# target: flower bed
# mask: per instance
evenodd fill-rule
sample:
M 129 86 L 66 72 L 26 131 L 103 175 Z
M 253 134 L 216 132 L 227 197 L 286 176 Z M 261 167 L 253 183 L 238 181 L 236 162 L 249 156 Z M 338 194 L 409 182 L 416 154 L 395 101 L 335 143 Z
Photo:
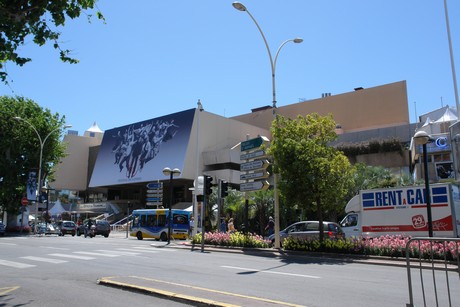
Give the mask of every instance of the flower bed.
M 406 244 L 412 238 L 401 236 L 382 236 L 376 238 L 354 239 L 325 239 L 322 245 L 318 240 L 301 240 L 291 237 L 287 237 L 283 242 L 283 248 L 287 250 L 311 252 L 321 252 L 375 256 L 402 257 L 406 257 Z M 204 244 L 220 246 L 239 247 L 267 248 L 271 247 L 271 242 L 259 235 L 250 233 L 246 234 L 239 232 L 228 232 L 224 233 L 218 232 L 205 232 Z M 421 241 L 420 243 L 416 242 L 412 242 L 409 247 L 409 256 L 412 258 L 457 260 L 460 252 L 460 244 L 451 241 L 446 243 L 439 242 Z M 197 234 L 192 238 L 192 243 L 197 244 L 201 244 L 202 234 Z
M 244 247 L 262 248 L 266 248 L 270 247 L 270 241 L 266 240 L 261 236 L 256 234 L 249 233 L 245 234 L 241 232 L 206 232 L 205 235 L 204 242 L 205 244 L 221 246 Z M 202 238 L 202 234 L 196 234 L 192 239 L 192 244 L 201 244 Z
M 387 236 L 389 235 L 375 238 L 353 239 L 338 239 L 340 240 L 325 239 L 322 245 L 316 240 L 300 240 L 290 237 L 286 238 L 283 243 L 283 248 L 287 250 L 307 251 L 316 252 L 326 252 L 350 254 L 370 255 L 375 256 L 400 257 L 406 257 L 406 244 L 412 238 L 401 236 Z M 412 242 L 409 246 L 409 257 L 412 258 L 457 260 L 460 252 L 460 244 L 450 241 L 446 243 L 425 241 L 420 241 L 420 243 L 416 242 Z

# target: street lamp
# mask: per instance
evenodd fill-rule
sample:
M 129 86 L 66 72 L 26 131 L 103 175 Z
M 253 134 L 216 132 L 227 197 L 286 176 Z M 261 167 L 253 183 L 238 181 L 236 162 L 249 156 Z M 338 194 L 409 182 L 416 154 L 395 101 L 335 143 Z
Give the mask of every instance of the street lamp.
M 303 39 L 299 38 L 289 39 L 283 42 L 279 47 L 276 52 L 274 61 L 268 44 L 264 34 L 258 23 L 252 15 L 242 3 L 236 1 L 232 3 L 234 8 L 240 11 L 246 12 L 250 17 L 253 21 L 257 27 L 262 37 L 266 47 L 270 61 L 272 77 L 272 106 L 274 119 L 277 120 L 276 113 L 277 104 L 276 97 L 276 91 L 275 76 L 277 59 L 281 49 L 285 45 L 289 42 L 302 43 Z M 278 174 L 274 173 L 273 181 L 274 183 L 274 209 L 275 225 L 274 229 L 275 233 L 275 248 L 280 248 L 280 238 L 279 234 L 280 228 L 279 219 L 280 221 L 279 212 L 279 194 L 277 189 L 278 181 Z
M 48 217 L 52 217 L 51 216 L 49 213 L 49 207 L 50 195 L 50 191 L 54 191 L 56 190 L 52 188 L 47 185 L 44 185 L 41 189 L 42 191 L 46 191 L 46 210 L 45 227 L 45 232 L 48 228 Z
M 200 115 L 204 110 L 204 108 L 199 98 L 197 104 L 197 110 L 200 112 L 196 112 L 197 116 L 196 143 L 196 171 L 195 176 L 196 184 L 194 192 L 195 193 L 194 197 L 193 216 L 194 222 L 192 232 L 192 238 L 197 232 L 198 228 L 195 221 L 198 215 L 198 203 L 197 199 L 198 193 L 197 194 L 198 189 L 198 185 L 200 169 L 200 121 L 201 115 Z
M 44 139 L 42 139 L 39 133 L 33 124 L 31 123 L 27 120 L 17 116 L 12 118 L 13 119 L 27 123 L 33 130 L 36 133 L 40 143 L 40 154 L 39 159 L 38 180 L 38 187 L 41 187 L 41 180 L 42 164 L 42 160 L 44 145 L 47 140 L 51 134 L 52 134 L 56 131 L 60 130 L 62 127 L 59 127 L 53 130 L 46 135 Z M 36 194 L 36 206 L 35 227 L 35 233 L 36 231 L 37 222 L 38 216 L 38 195 L 39 191 L 37 189 Z M 64 124 L 63 129 L 66 129 L 72 127 L 72 125 L 65 125 Z
M 180 169 L 176 168 L 175 167 L 172 171 L 170 167 L 165 167 L 163 170 L 163 174 L 170 177 L 169 183 L 170 195 L 169 211 L 168 224 L 168 244 L 170 244 L 171 230 L 172 218 L 172 214 L 171 210 L 172 208 L 173 194 L 173 176 L 179 176 L 181 173 Z
M 428 170 L 427 144 L 431 141 L 431 137 L 427 132 L 423 131 L 417 131 L 414 136 L 414 142 L 418 145 L 422 145 L 423 149 L 424 174 L 425 180 L 425 193 L 427 210 L 428 228 L 428 233 L 429 237 L 433 237 L 432 213 L 431 210 L 431 201 L 429 181 Z

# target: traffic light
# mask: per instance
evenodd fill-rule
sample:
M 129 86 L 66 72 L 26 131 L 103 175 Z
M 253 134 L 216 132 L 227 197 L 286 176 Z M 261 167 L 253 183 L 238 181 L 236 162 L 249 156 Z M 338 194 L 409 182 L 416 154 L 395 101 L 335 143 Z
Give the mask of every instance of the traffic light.
M 212 189 L 213 183 L 212 185 L 213 178 L 209 176 L 205 175 L 204 178 L 204 193 L 205 195 L 209 195 L 212 194 Z
M 228 196 L 228 182 L 222 181 L 221 182 L 221 187 L 220 191 L 221 195 L 220 194 L 221 198 Z

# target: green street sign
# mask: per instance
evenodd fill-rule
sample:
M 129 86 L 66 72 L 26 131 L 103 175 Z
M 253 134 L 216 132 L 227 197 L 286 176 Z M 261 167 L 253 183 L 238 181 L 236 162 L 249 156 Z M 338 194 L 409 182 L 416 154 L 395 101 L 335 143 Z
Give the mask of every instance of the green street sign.
M 263 136 L 259 136 L 259 137 L 245 141 L 241 142 L 241 151 L 246 151 L 258 148 L 265 142 L 269 142 L 269 139 Z

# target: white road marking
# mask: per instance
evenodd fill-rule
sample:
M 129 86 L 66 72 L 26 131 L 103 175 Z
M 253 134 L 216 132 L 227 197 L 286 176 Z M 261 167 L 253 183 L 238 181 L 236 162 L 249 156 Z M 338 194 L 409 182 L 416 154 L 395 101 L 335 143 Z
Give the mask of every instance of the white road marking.
M 109 254 L 93 252 L 78 251 L 80 252 L 75 252 L 73 253 L 80 254 L 89 255 L 93 256 L 97 256 L 112 257 L 118 257 L 122 255 L 116 254 Z
M 54 254 L 49 254 L 49 256 L 61 257 L 68 258 L 84 260 L 92 260 L 97 258 L 85 256 L 81 256 L 68 254 L 62 254 L 56 253 Z
M 31 268 L 36 266 L 37 265 L 32 265 L 23 263 L 15 262 L 11 261 L 3 260 L 0 259 L 0 265 L 2 265 L 17 268 L 22 269 L 27 268 Z
M 47 258 L 32 256 L 27 256 L 23 257 L 20 257 L 20 258 L 29 260 L 36 261 L 44 262 L 56 264 L 64 263 L 68 262 L 67 260 L 55 259 L 51 258 Z
M 150 249 L 136 248 L 135 246 L 136 251 L 138 251 L 144 253 L 159 253 L 159 251 Z M 131 251 L 132 253 L 133 249 L 131 249 L 123 248 L 119 248 L 116 250 Z
M 59 250 L 71 250 L 68 248 L 52 247 L 46 246 L 40 246 L 40 248 L 52 249 Z
M 12 243 L 10 243 L 0 242 L 0 245 L 11 245 L 15 246 L 18 244 Z
M 123 255 L 128 256 L 136 256 L 140 254 L 138 253 L 125 251 L 111 250 L 96 250 L 99 252 L 111 254 Z
M 291 276 L 302 277 L 317 279 L 322 278 L 318 276 L 299 274 L 291 273 L 279 272 L 266 270 L 262 270 L 249 268 L 236 267 L 230 266 L 222 266 L 220 267 L 238 270 L 254 272 L 267 273 L 274 274 Z

